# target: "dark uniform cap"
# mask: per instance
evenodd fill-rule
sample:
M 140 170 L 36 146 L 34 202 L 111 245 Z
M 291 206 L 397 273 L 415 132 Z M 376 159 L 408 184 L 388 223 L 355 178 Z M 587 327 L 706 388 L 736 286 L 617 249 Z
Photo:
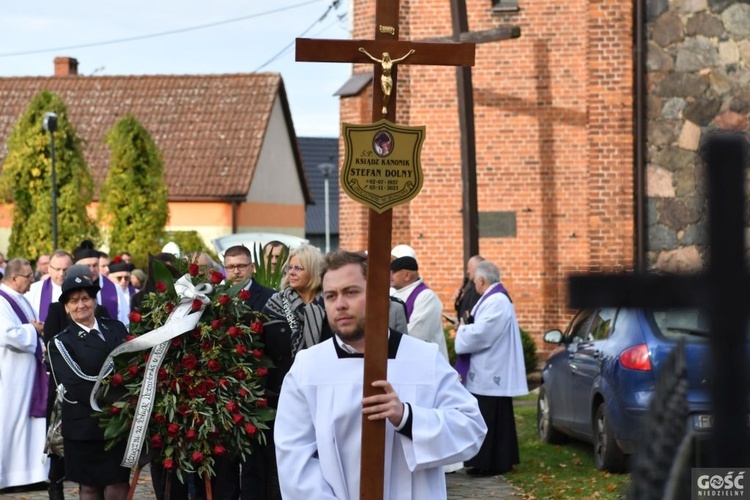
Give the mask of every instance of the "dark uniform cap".
M 394 272 L 402 270 L 418 271 L 418 265 L 416 259 L 408 256 L 404 256 L 393 260 L 390 264 L 390 270 Z
M 90 277 L 84 276 L 69 276 L 64 281 L 62 285 L 62 291 L 59 300 L 60 303 L 65 304 L 68 300 L 69 295 L 74 291 L 84 289 L 90 291 L 95 298 L 100 288 L 98 282 L 92 282 Z

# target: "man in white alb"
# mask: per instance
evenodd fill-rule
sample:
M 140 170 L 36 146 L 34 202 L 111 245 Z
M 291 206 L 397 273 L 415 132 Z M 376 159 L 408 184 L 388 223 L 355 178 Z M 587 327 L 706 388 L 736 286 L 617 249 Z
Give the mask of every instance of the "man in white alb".
M 477 452 L 487 431 L 476 401 L 460 383 L 456 374 L 434 344 L 420 341 L 392 330 L 388 331 L 388 379 L 372 382 L 384 393 L 362 398 L 363 385 L 365 321 L 366 258 L 365 254 L 339 251 L 328 255 L 323 276 L 323 290 L 327 315 L 334 337 L 298 353 L 291 369 L 284 380 L 279 400 L 274 433 L 280 482 L 283 498 L 338 499 L 360 497 L 361 419 L 386 420 L 384 499 L 445 499 L 447 494 L 443 466 L 470 458 Z

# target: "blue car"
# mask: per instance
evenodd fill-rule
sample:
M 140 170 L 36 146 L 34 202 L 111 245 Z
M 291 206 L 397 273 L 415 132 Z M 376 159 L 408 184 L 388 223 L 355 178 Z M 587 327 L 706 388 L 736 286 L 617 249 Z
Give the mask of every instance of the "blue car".
M 548 443 L 559 443 L 570 437 L 593 443 L 596 469 L 618 472 L 628 469 L 628 456 L 640 445 L 639 438 L 655 387 L 657 374 L 680 339 L 684 339 L 689 385 L 688 395 L 689 421 L 695 434 L 706 436 L 712 423 L 709 398 L 709 350 L 708 325 L 705 313 L 697 309 L 652 310 L 617 308 L 600 308 L 579 311 L 564 332 L 553 330 L 544 335 L 544 341 L 557 345 L 544 366 L 537 404 L 537 427 L 539 439 Z

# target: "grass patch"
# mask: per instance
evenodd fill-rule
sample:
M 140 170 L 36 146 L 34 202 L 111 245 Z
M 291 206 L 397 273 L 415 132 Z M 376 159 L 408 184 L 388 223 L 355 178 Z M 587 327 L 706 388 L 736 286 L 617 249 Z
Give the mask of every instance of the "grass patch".
M 560 499 L 581 498 L 620 499 L 626 494 L 630 479 L 630 474 L 614 474 L 595 470 L 592 445 L 571 439 L 568 443 L 560 445 L 550 445 L 538 440 L 536 428 L 536 393 L 528 396 L 513 399 L 520 452 L 521 463 L 511 472 L 504 476 L 508 481 L 521 490 L 527 499 Z

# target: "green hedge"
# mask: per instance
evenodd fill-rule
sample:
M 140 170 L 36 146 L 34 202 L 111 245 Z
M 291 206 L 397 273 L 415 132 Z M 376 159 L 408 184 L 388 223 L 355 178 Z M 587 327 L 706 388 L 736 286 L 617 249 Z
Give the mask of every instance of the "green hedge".
M 520 329 L 521 336 L 524 354 L 524 360 L 527 375 L 537 369 L 538 360 L 536 346 L 535 342 L 528 333 L 524 329 Z M 451 365 L 454 365 L 456 360 L 456 355 L 454 345 L 454 339 L 451 338 L 452 326 L 445 326 L 444 331 Z

